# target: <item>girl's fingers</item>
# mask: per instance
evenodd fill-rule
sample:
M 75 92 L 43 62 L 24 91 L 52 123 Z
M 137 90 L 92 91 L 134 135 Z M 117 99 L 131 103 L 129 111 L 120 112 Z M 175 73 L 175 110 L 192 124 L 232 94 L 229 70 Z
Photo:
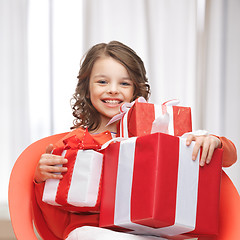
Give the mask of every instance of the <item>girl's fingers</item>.
M 46 166 L 44 170 L 46 171 L 44 172 L 51 173 L 59 173 L 66 172 L 67 171 L 67 167 L 57 166 L 58 165 L 54 166 Z
M 41 181 L 42 180 L 41 182 L 46 181 L 48 179 L 57 179 L 61 180 L 63 177 L 63 175 L 59 174 L 49 173 L 44 173 L 46 174 L 42 175 Z
M 53 179 L 62 179 L 63 176 L 60 174 L 68 171 L 67 167 L 59 166 L 55 166 L 41 165 L 36 169 L 35 178 L 36 182 L 42 182 L 50 178 Z
M 207 164 L 209 164 L 212 158 L 215 148 L 215 146 L 211 144 L 209 148 L 208 155 L 206 161 Z
M 221 147 L 221 142 L 217 137 L 213 136 L 195 136 L 191 134 L 187 136 L 186 145 L 188 146 L 193 142 L 191 141 L 195 141 L 195 143 L 192 154 L 192 159 L 195 160 L 197 160 L 196 159 L 201 147 L 202 147 L 202 150 L 200 162 L 200 166 L 204 166 L 206 164 L 204 163 L 209 164 L 213 155 L 215 149 L 219 147 Z
M 204 139 L 202 149 L 202 153 L 201 157 L 200 166 L 204 166 L 206 164 L 204 163 L 209 164 L 212 158 L 212 156 L 214 152 L 214 150 L 218 147 L 219 143 L 218 141 L 220 141 L 219 139 L 213 136 L 209 136 Z
M 62 156 L 54 155 L 46 153 L 41 156 L 41 157 L 36 168 L 34 177 L 35 181 L 39 183 L 44 181 L 50 178 L 55 179 L 62 179 L 62 177 L 61 173 L 63 173 L 67 171 L 67 167 L 61 165 L 68 163 L 67 162 L 69 161 Z
M 62 156 L 49 154 L 44 154 L 41 156 L 40 163 L 42 165 L 50 165 L 65 164 L 67 163 L 67 159 Z
M 63 175 L 60 174 L 48 173 L 44 176 L 46 176 L 46 180 L 49 179 L 59 179 L 59 180 L 63 178 Z
M 202 152 L 200 162 L 200 166 L 204 166 L 209 156 L 209 152 L 211 144 L 211 139 L 207 137 L 205 137 L 203 138 L 202 147 Z
M 186 145 L 189 146 L 192 142 L 193 141 L 195 140 L 195 136 L 191 134 L 190 133 L 187 137 L 186 141 Z
M 200 161 L 199 165 L 200 163 L 200 166 L 204 166 L 206 161 L 206 159 L 208 155 L 208 149 L 209 151 L 208 146 L 209 145 L 206 145 L 202 147 L 202 152 Z
M 196 142 L 194 146 L 192 156 L 192 160 L 196 160 L 197 158 L 198 153 L 200 150 L 201 145 L 202 147 L 202 142 L 200 141 L 196 141 Z
M 62 165 L 58 160 L 58 164 L 48 165 L 44 164 L 40 164 L 38 168 L 40 173 L 43 175 L 45 175 L 49 173 L 53 174 L 56 173 L 60 173 L 65 172 L 67 171 L 67 167 L 62 166 Z M 66 163 L 67 161 L 67 159 L 62 159 L 62 162 Z

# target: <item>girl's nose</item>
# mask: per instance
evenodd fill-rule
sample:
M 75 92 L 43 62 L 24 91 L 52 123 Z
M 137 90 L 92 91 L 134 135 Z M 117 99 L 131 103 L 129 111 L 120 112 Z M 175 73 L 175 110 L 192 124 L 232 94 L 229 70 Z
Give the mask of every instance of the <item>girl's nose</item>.
M 119 90 L 117 84 L 113 83 L 112 83 L 110 85 L 109 83 L 108 93 L 111 94 L 115 94 L 119 93 Z

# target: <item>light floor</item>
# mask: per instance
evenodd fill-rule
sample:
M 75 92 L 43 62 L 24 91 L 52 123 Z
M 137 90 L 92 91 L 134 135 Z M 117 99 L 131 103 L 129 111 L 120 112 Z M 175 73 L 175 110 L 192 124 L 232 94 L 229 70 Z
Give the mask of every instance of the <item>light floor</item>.
M 8 207 L 7 203 L 5 204 L 1 203 L 0 206 L 0 240 L 16 240 L 16 238 L 14 234 L 10 219 L 9 210 L 8 212 Z
M 11 223 L 9 219 L 0 219 L 0 240 L 16 240 L 16 238 L 13 231 Z

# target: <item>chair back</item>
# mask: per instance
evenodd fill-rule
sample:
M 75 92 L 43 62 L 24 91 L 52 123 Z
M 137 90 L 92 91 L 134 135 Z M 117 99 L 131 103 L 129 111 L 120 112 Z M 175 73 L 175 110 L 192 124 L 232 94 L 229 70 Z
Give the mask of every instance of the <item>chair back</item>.
M 240 196 L 237 190 L 232 182 L 226 173 L 223 171 L 222 175 L 221 186 L 220 198 L 219 227 L 219 235 L 217 239 L 218 240 L 233 240 L 240 239 Z
M 54 143 L 63 138 L 66 133 L 62 133 L 44 138 L 32 144 L 24 150 L 15 163 L 12 170 L 9 181 L 8 200 L 10 216 L 14 232 L 18 240 L 33 240 L 38 239 L 35 233 L 34 229 L 33 222 L 39 235 L 45 240 L 59 240 L 50 230 L 46 224 L 43 217 L 41 212 L 36 202 L 34 191 L 34 185 L 33 181 L 35 169 L 41 155 L 45 152 L 46 148 L 49 144 Z

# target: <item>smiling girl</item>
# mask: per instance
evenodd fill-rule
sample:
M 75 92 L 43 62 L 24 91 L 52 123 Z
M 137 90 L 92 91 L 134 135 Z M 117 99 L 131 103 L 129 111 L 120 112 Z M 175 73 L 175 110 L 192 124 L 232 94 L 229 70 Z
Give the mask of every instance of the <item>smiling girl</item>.
M 119 108 L 122 103 L 132 101 L 141 96 L 148 100 L 150 92 L 150 87 L 147 80 L 145 67 L 141 59 L 132 49 L 121 43 L 116 41 L 113 41 L 108 44 L 101 43 L 92 47 L 87 54 L 79 72 L 77 88 L 74 96 L 75 102 L 73 106 L 73 114 L 76 119 L 74 124 L 74 128 L 80 127 L 88 127 L 90 132 L 106 130 L 105 125 L 110 118 L 119 112 Z M 114 128 L 117 127 L 113 125 L 108 128 Z
M 70 133 L 66 134 L 65 138 L 75 135 L 81 137 L 87 129 L 100 146 L 115 136 L 117 129 L 117 123 L 106 126 L 109 120 L 119 112 L 120 105 L 126 102 L 130 102 L 141 96 L 148 100 L 150 92 L 150 88 L 148 82 L 144 65 L 141 59 L 132 49 L 117 41 L 113 41 L 107 44 L 103 43 L 93 46 L 87 53 L 79 71 L 78 82 L 72 101 L 73 116 L 75 117 L 74 124 Z M 38 204 L 42 212 L 49 229 L 60 239 L 79 239 L 83 240 L 92 239 L 134 239 L 138 240 L 145 239 L 155 239 L 154 237 L 138 236 L 98 228 L 99 218 L 99 213 L 74 213 L 68 212 L 42 202 L 42 197 L 44 186 L 44 182 L 48 179 L 62 179 L 62 173 L 66 172 L 68 168 L 56 166 L 67 163 L 67 159 L 61 156 L 50 154 L 53 149 L 52 144 L 47 147 L 46 152 L 41 157 L 36 168 L 34 180 L 35 180 L 35 192 Z M 223 162 L 224 166 L 229 166 L 236 161 L 236 149 L 229 139 L 216 137 L 211 135 L 198 137 L 191 134 L 188 137 L 187 144 L 194 140 L 196 142 L 193 154 L 193 160 L 201 147 L 203 148 L 201 162 L 202 166 L 210 161 L 215 148 L 222 147 L 224 151 Z

